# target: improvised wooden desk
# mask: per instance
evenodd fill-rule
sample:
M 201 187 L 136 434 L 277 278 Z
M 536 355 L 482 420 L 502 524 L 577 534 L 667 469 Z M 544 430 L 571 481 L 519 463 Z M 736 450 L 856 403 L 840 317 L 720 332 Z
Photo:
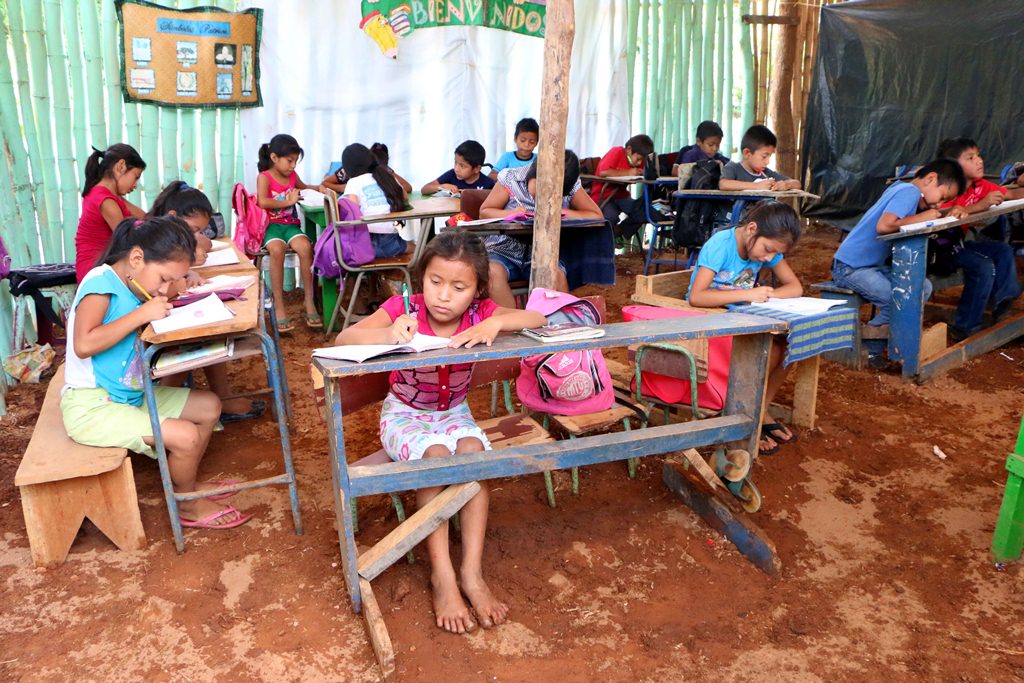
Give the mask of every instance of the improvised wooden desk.
M 956 367 L 971 359 L 998 347 L 1024 334 L 1024 312 L 1018 312 L 954 345 L 923 357 L 929 350 L 922 350 L 922 331 L 928 236 L 953 227 L 984 222 L 988 219 L 1024 209 L 1024 200 L 1004 202 L 998 206 L 962 219 L 942 219 L 904 227 L 909 229 L 877 237 L 892 244 L 892 308 L 890 315 L 889 358 L 902 363 L 903 377 L 924 381 L 942 371 Z
M 323 376 L 336 521 L 344 578 L 355 612 L 362 610 L 359 567 L 350 504 L 356 497 L 435 486 L 444 486 L 621 460 L 648 455 L 670 453 L 699 446 L 724 443 L 757 454 L 759 423 L 766 379 L 766 366 L 772 334 L 785 331 L 785 323 L 755 316 L 728 313 L 710 318 L 686 318 L 605 325 L 606 335 L 598 339 L 545 344 L 517 335 L 500 336 L 492 345 L 380 357 L 359 363 L 312 357 L 312 368 Z M 397 462 L 349 469 L 346 457 L 340 384 L 342 379 L 409 368 L 504 359 L 569 350 L 623 347 L 637 342 L 699 338 L 734 335 L 733 357 L 725 406 L 719 417 L 634 431 L 583 437 L 571 441 L 511 447 L 483 453 L 458 455 L 443 459 Z M 745 526 L 724 531 L 756 565 L 771 573 L 779 567 L 775 552 Z M 415 537 L 415 528 L 430 520 L 409 518 L 388 537 Z M 400 558 L 408 548 L 398 546 L 396 558 Z
M 261 316 L 272 312 L 263 305 L 264 288 L 259 280 L 248 288 L 240 299 L 224 303 L 236 314 L 231 320 L 159 334 L 149 325 L 140 337 L 147 346 L 143 354 L 143 388 L 148 408 L 164 493 L 176 547 L 179 553 L 184 550 L 184 539 L 178 511 L 178 501 L 208 497 L 216 494 L 278 484 L 288 485 L 294 527 L 297 534 L 303 533 L 287 421 L 289 415 L 286 384 L 282 379 L 284 372 L 277 344 L 261 322 Z M 255 355 L 264 356 L 268 384 L 272 399 L 272 406 L 278 422 L 285 472 L 282 474 L 200 492 L 177 493 L 173 490 L 156 405 L 152 373 L 152 365 L 158 352 L 162 349 L 196 341 L 212 340 L 217 338 L 232 338 L 236 341 L 234 354 L 228 360 L 233 360 Z M 250 263 L 248 272 L 259 275 Z M 222 358 L 209 363 L 214 364 L 227 360 Z

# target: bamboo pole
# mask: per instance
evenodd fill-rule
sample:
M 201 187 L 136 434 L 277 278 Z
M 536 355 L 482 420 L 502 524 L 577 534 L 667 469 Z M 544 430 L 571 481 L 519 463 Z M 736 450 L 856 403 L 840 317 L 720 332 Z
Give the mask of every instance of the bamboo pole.
M 757 119 L 758 123 L 768 124 L 768 86 L 771 76 L 770 51 L 772 25 L 767 24 L 760 25 L 759 58 L 760 70 L 758 84 L 758 97 L 757 104 L 758 112 Z M 770 5 L 770 0 L 762 0 L 762 8 L 761 13 L 767 15 L 771 14 Z
M 118 52 L 118 22 L 113 2 L 106 1 L 101 3 L 103 59 L 106 83 L 106 92 L 108 104 L 107 113 L 107 136 L 110 144 L 124 140 L 123 100 L 121 90 L 120 59 Z
M 196 139 L 198 134 L 199 114 L 197 110 L 187 110 L 183 109 L 179 111 L 180 121 L 180 145 L 181 153 L 180 168 L 177 176 L 169 176 L 164 179 L 168 181 L 176 177 L 186 181 L 190 186 L 195 186 L 197 174 Z M 178 0 L 178 8 L 183 9 L 190 9 L 199 6 L 200 2 L 196 0 Z
M 663 10 L 660 0 L 653 0 L 651 4 L 651 38 L 650 42 L 651 60 L 650 78 L 648 79 L 649 99 L 648 119 L 645 126 L 644 132 L 653 137 L 658 135 L 658 130 L 661 118 L 661 101 L 660 94 L 663 89 L 663 85 L 659 78 L 659 70 L 661 66 L 661 44 L 660 40 L 661 34 Z
M 733 41 L 734 0 L 728 0 L 724 5 L 724 11 L 723 23 L 724 31 L 723 44 L 727 53 L 724 76 L 723 119 L 720 123 L 724 134 L 721 148 L 727 156 L 731 156 L 730 151 L 734 138 L 733 132 L 734 110 L 734 102 L 733 81 L 735 61 L 732 49 Z
M 141 181 L 145 195 L 150 202 L 156 197 L 161 188 L 160 182 L 159 155 L 159 119 L 158 106 L 150 103 L 139 103 L 140 121 L 139 129 L 141 146 L 138 150 L 147 165 L 147 170 L 142 174 Z
M 702 26 L 703 20 L 704 0 L 695 0 L 692 22 L 691 41 L 691 61 L 690 70 L 692 86 L 690 93 L 690 118 L 692 124 L 701 120 L 702 113 L 704 44 Z
M 627 26 L 625 47 L 627 67 L 627 99 L 629 103 L 631 116 L 635 109 L 636 103 L 634 99 L 635 89 L 635 72 L 637 52 L 638 23 L 641 6 L 640 0 L 627 0 Z
M 744 131 L 753 124 L 756 117 L 756 90 L 757 86 L 756 75 L 755 55 L 752 43 L 752 27 L 742 22 L 742 16 L 749 15 L 751 10 L 751 0 L 741 0 L 740 12 L 741 16 L 738 25 L 740 32 L 740 51 L 743 57 L 744 79 L 744 85 L 742 95 L 742 112 L 740 130 Z M 737 150 L 739 147 L 739 138 L 737 138 Z M 742 135 L 741 131 L 737 135 Z
M 687 90 L 689 79 L 689 34 L 688 21 L 691 14 L 692 0 L 685 0 L 680 3 L 677 25 L 677 36 L 675 42 L 675 91 L 677 98 L 676 110 L 679 116 L 680 140 L 679 148 L 687 144 L 691 128 L 688 105 Z
M 678 42 L 678 25 L 680 13 L 680 2 L 669 2 L 665 9 L 665 29 L 663 33 L 663 54 L 662 61 L 663 67 L 661 76 L 663 103 L 662 110 L 663 114 L 662 121 L 663 138 L 659 145 L 662 152 L 668 152 L 678 148 L 679 136 L 679 126 L 678 93 L 672 86 L 674 82 L 674 74 L 680 66 L 674 59 L 676 46 Z
M 647 127 L 648 98 L 650 75 L 649 71 L 650 57 L 650 6 L 654 0 L 641 0 L 639 20 L 640 24 L 640 79 L 641 85 L 640 89 L 639 118 L 640 127 Z M 631 128 L 630 135 L 633 132 Z
M 78 6 L 83 38 L 83 54 L 85 65 L 87 94 L 83 99 L 88 102 L 89 122 L 89 144 L 100 149 L 106 149 L 108 142 L 104 112 L 105 89 L 102 70 L 102 45 L 96 3 L 90 0 L 85 2 L 67 4 Z M 89 154 L 87 149 L 84 158 Z
M 235 182 L 241 182 L 245 184 L 245 177 L 236 171 L 236 142 L 239 131 L 237 126 L 238 112 L 237 108 L 221 108 L 219 112 L 219 132 L 218 137 L 220 144 L 220 162 L 218 170 L 218 180 L 220 191 L 220 197 L 217 203 L 225 212 L 230 206 L 231 191 Z M 255 168 L 251 174 L 255 179 Z
M 542 83 L 540 152 L 538 159 L 538 169 L 535 226 L 534 230 L 531 287 L 555 288 L 558 269 L 559 243 L 561 223 L 562 193 L 571 54 L 575 30 L 573 0 L 550 0 L 547 4 L 544 61 Z
M 72 109 L 72 121 L 74 145 L 73 155 L 75 160 L 85 160 L 89 154 L 87 108 L 85 103 L 87 96 L 86 91 L 82 48 L 77 9 L 78 3 L 72 2 L 59 3 L 61 8 L 69 70 L 71 81 L 71 98 L 75 105 Z M 74 184 L 77 192 L 77 175 Z
M 3 231 L 3 240 L 11 258 L 11 262 L 14 267 L 28 263 L 28 250 L 24 239 L 30 234 L 25 231 L 17 204 L 16 192 L 9 165 L 5 157 L 0 162 L 0 225 L 10 226 Z M 6 131 L 0 128 L 0 156 L 9 145 Z M 6 45 L 0 42 L 0 49 L 6 49 Z M 0 328 L 6 332 L 7 328 Z M 19 139 L 16 144 L 21 144 Z
M 26 144 L 19 121 L 18 106 L 15 96 L 14 71 L 10 62 L 8 46 L 13 44 L 15 34 L 9 32 L 6 22 L 0 21 L 0 130 L 5 141 L 6 158 L 0 165 L 6 168 L 8 158 L 10 162 L 11 184 L 14 195 L 14 208 L 17 214 L 17 222 L 8 223 L 13 229 L 4 231 L 5 236 L 9 232 L 18 237 L 16 242 L 13 238 L 8 246 L 11 250 L 13 263 L 24 265 L 41 262 L 33 195 L 34 186 L 30 173 L 30 153 L 26 148 Z M 29 129 L 26 125 L 26 136 Z
M 701 116 L 702 120 L 714 118 L 715 102 L 715 89 L 714 66 L 716 49 L 720 51 L 721 46 L 716 45 L 715 39 L 716 35 L 716 4 L 714 0 L 710 0 L 705 7 L 703 40 L 704 44 L 704 53 L 702 61 L 703 72 L 702 76 L 703 84 Z
M 218 114 L 216 110 L 203 110 L 200 116 L 200 136 L 199 140 L 202 151 L 202 166 L 199 184 L 213 205 L 215 210 L 227 214 L 231 207 L 220 204 L 220 187 L 218 174 L 216 150 Z
M 72 129 L 71 95 L 69 87 L 67 67 L 69 61 L 61 39 L 63 32 L 60 1 L 56 0 L 44 0 L 43 7 L 45 26 L 47 36 L 46 49 L 53 92 L 52 114 L 56 143 L 56 162 L 59 175 L 58 181 L 61 215 L 60 229 L 63 251 L 62 256 L 65 261 L 70 261 L 75 251 L 75 236 L 79 212 L 78 207 L 77 177 L 75 168 Z
M 796 175 L 795 162 L 795 131 L 792 108 L 792 91 L 796 46 L 795 25 L 787 24 L 779 24 L 778 30 L 771 83 L 768 113 L 778 140 L 776 155 L 777 168 L 783 173 L 792 177 Z M 795 19 L 796 0 L 780 0 L 779 15 Z
M 42 185 L 36 185 L 36 208 L 45 207 L 45 214 L 40 213 L 38 223 L 45 250 L 44 257 L 49 261 L 61 261 L 62 255 L 59 197 L 55 168 L 56 164 L 53 143 L 51 120 L 48 114 L 50 102 L 47 85 L 50 79 L 47 72 L 46 51 L 43 29 L 41 0 L 19 1 L 11 3 L 12 15 L 18 14 L 17 5 L 21 5 L 23 23 L 22 27 L 27 45 L 29 66 L 32 80 L 38 87 L 31 88 L 27 78 L 20 90 L 23 120 L 28 135 L 27 117 L 35 117 L 36 144 L 40 158 L 39 169 L 42 175 L 37 175 L 33 165 L 33 178 L 41 179 Z M 12 24 L 12 33 L 16 34 Z
M 725 86 L 726 54 L 731 56 L 732 52 L 731 46 L 726 37 L 725 8 L 727 1 L 716 2 L 716 33 L 718 40 L 716 59 L 715 77 L 714 81 L 717 85 L 713 120 L 720 122 L 724 120 L 727 107 L 727 101 L 730 94 Z

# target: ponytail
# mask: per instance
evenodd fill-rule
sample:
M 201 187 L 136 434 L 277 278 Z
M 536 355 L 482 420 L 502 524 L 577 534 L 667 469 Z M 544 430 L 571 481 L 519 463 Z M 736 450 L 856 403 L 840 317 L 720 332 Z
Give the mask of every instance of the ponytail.
M 126 171 L 135 168 L 145 170 L 146 164 L 137 151 L 129 145 L 122 143 L 117 143 L 104 150 L 100 150 L 93 147 L 93 151 L 87 159 L 84 172 L 85 180 L 82 196 L 85 197 L 93 187 L 106 177 L 112 175 L 114 166 L 121 160 L 125 161 Z
M 270 157 L 270 148 L 269 143 L 265 143 L 260 146 L 258 153 L 258 160 L 257 167 L 260 172 L 266 171 L 270 169 L 272 165 Z
M 96 265 L 113 265 L 128 256 L 135 247 L 142 248 L 144 260 L 150 262 L 186 261 L 191 265 L 194 261 L 196 239 L 186 223 L 176 216 L 166 216 L 144 219 L 128 218 L 120 222 L 114 231 L 106 252 L 97 260 Z
M 372 176 L 383 192 L 388 201 L 389 206 L 394 213 L 405 210 L 405 193 L 403 189 L 386 166 L 377 164 L 371 172 Z
M 179 180 L 174 180 L 164 188 L 154 201 L 148 215 L 152 217 L 164 216 L 172 212 L 182 218 L 200 215 L 210 217 L 214 213 L 212 205 L 206 195 L 199 189 L 190 187 L 186 182 Z

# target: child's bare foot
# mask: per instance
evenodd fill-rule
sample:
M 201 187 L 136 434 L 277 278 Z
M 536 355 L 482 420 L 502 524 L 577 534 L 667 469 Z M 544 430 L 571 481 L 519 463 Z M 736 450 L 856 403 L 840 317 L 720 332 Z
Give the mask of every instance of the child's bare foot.
M 443 578 L 432 576 L 431 583 L 433 594 L 433 604 L 437 626 L 442 629 L 451 633 L 461 634 L 472 632 L 476 627 L 469 610 L 462 598 L 454 576 Z
M 505 622 L 509 608 L 492 594 L 481 574 L 477 573 L 473 574 L 463 571 L 462 576 L 462 590 L 469 599 L 472 605 L 481 626 L 485 628 L 490 628 Z

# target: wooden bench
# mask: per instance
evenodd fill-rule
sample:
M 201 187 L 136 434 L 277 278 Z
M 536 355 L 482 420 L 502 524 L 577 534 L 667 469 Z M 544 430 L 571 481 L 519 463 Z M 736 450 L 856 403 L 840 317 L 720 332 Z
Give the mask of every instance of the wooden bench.
M 88 518 L 121 550 L 138 550 L 146 547 L 146 538 L 141 521 L 131 462 L 126 449 L 89 447 L 72 441 L 66 433 L 60 408 L 60 391 L 64 384 L 64 369 L 62 365 L 51 380 L 30 441 L 15 476 L 15 483 L 19 488 L 32 557 L 37 566 L 63 563 L 84 519 Z

